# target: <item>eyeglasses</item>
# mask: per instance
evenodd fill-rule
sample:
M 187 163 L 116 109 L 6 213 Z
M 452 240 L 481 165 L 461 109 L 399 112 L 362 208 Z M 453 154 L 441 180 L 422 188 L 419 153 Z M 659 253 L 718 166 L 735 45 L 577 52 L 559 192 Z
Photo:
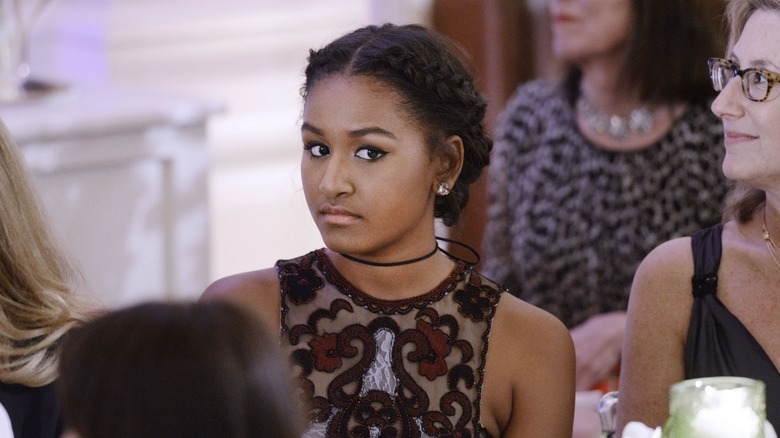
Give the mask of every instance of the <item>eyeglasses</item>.
M 710 71 L 710 75 L 714 89 L 719 92 L 723 90 L 731 79 L 738 75 L 741 77 L 742 89 L 745 96 L 752 101 L 759 102 L 766 101 L 773 86 L 780 81 L 780 75 L 761 69 L 755 68 L 739 69 L 737 65 L 729 60 L 718 58 L 711 58 L 707 60 Z

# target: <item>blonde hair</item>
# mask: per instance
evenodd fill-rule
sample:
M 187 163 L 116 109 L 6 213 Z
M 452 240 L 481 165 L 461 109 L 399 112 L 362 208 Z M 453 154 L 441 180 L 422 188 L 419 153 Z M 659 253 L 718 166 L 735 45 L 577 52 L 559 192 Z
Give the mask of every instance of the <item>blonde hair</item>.
M 764 204 L 766 199 L 766 194 L 763 190 L 737 183 L 728 195 L 724 205 L 723 222 L 733 219 L 741 223 L 749 221 Z M 730 0 L 727 6 L 726 15 L 729 25 L 728 52 L 729 54 L 739 39 L 747 22 L 754 12 L 761 10 L 774 11 L 780 13 L 780 0 Z
M 72 286 L 77 278 L 76 272 L 52 239 L 52 234 L 21 154 L 4 125 L 0 121 L 0 382 L 17 383 L 29 386 L 41 386 L 52 382 L 57 376 L 57 360 L 60 341 L 67 331 L 88 318 L 86 308 L 73 293 Z

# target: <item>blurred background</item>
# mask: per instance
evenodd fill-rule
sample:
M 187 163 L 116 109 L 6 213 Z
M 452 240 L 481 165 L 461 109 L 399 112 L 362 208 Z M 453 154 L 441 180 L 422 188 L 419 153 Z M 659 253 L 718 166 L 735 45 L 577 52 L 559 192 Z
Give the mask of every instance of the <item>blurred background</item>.
M 322 245 L 305 204 L 299 181 L 301 88 L 307 51 L 364 24 L 389 22 L 426 24 L 457 40 L 469 51 L 482 89 L 489 101 L 488 126 L 490 130 L 505 100 L 519 83 L 536 76 L 555 75 L 557 64 L 547 57 L 544 0 L 287 0 L 1 0 L 7 18 L 10 4 L 28 8 L 19 15 L 29 37 L 26 95 L 0 103 L 0 115 L 25 154 L 53 224 L 84 275 L 84 288 L 114 308 L 149 298 L 196 298 L 212 280 L 226 275 L 271 266 L 277 259 L 297 256 Z M 462 226 L 453 234 L 475 247 L 480 245 L 484 181 L 478 184 Z M 0 62 L 7 62 L 0 47 Z

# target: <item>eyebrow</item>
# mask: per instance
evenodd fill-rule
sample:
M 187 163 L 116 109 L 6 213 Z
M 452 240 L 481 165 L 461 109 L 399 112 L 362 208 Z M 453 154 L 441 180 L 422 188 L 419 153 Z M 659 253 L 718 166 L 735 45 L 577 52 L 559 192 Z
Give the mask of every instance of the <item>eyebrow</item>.
M 752 68 L 758 68 L 766 70 L 771 70 L 776 71 L 780 70 L 775 64 L 767 60 L 763 59 L 758 59 L 760 60 L 755 61 Z M 740 68 L 745 68 L 740 62 L 738 57 L 732 51 L 729 55 L 729 58 Z
M 351 138 L 358 138 L 363 137 L 369 135 L 378 135 L 394 139 L 397 137 L 391 132 L 379 127 L 367 127 L 347 132 Z M 323 130 L 312 125 L 308 123 L 304 122 L 301 127 L 301 131 L 305 130 L 321 136 L 325 134 Z

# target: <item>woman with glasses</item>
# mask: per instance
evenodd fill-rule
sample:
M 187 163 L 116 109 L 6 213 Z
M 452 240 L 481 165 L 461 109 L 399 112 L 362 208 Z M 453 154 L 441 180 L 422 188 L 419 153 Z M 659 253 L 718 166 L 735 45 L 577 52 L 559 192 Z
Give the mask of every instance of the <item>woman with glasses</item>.
M 712 105 L 712 112 L 722 119 L 725 143 L 724 174 L 737 183 L 724 208 L 723 223 L 659 245 L 640 265 L 632 288 L 628 311 L 620 390 L 619 424 L 637 420 L 651 426 L 662 425 L 668 414 L 668 392 L 670 384 L 684 379 L 720 375 L 737 375 L 762 380 L 766 384 L 767 418 L 777 430 L 780 425 L 780 317 L 780 180 L 780 61 L 780 0 L 731 0 L 727 7 L 730 36 L 726 59 L 710 59 L 708 63 L 712 84 L 719 94 Z
M 722 4 L 713 0 L 550 0 L 553 53 L 571 65 L 562 81 L 537 80 L 521 85 L 507 105 L 497 128 L 496 143 L 490 168 L 488 215 L 483 270 L 523 299 L 556 315 L 570 330 L 576 347 L 577 389 L 584 393 L 580 400 L 594 399 L 594 388 L 604 391 L 615 388 L 629 292 L 634 272 L 641 261 L 656 245 L 718 222 L 728 185 L 719 167 L 723 157 L 722 126 L 708 108 L 715 95 L 701 60 L 718 55 L 724 50 L 717 44 Z M 575 429 L 600 430 L 595 407 L 584 404 L 578 413 Z

